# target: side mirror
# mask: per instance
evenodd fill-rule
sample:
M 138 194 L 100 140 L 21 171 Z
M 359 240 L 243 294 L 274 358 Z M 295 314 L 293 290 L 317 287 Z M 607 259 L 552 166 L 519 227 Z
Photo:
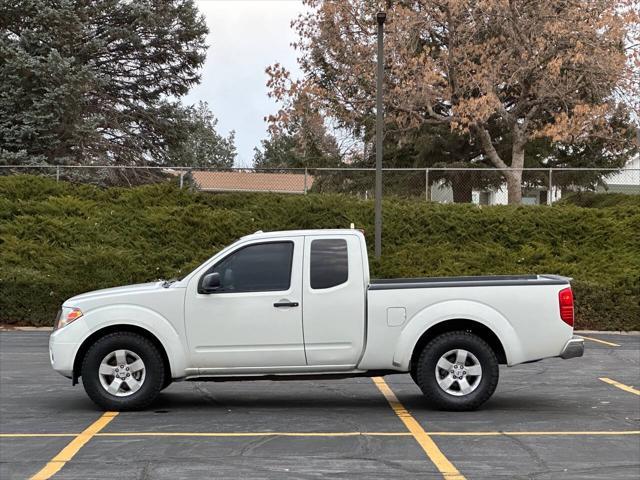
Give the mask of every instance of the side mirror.
M 213 293 L 221 287 L 221 283 L 220 274 L 216 272 L 205 275 L 202 281 L 201 288 L 199 293 L 210 294 L 208 293 Z

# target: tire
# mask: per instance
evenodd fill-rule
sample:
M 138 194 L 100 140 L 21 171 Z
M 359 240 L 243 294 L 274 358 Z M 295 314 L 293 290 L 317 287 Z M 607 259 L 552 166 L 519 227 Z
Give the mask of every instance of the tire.
M 467 331 L 455 331 L 442 334 L 436 337 L 425 346 L 419 357 L 416 367 L 415 381 L 422 391 L 428 403 L 440 410 L 463 411 L 475 410 L 489 399 L 496 389 L 499 378 L 499 365 L 494 351 L 483 339 Z M 464 357 L 464 365 L 459 361 Z M 448 383 L 449 387 L 445 390 Z
M 165 380 L 164 365 L 161 354 L 153 343 L 141 335 L 130 332 L 114 332 L 98 339 L 88 350 L 83 359 L 81 369 L 82 383 L 87 394 L 96 404 L 106 410 L 119 411 L 143 409 L 154 401 L 163 387 Z M 113 390 L 108 392 L 108 387 Z

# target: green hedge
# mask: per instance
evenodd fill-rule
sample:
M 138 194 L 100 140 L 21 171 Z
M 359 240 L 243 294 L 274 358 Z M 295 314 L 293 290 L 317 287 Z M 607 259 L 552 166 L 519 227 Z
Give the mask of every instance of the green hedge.
M 61 302 L 74 294 L 100 288 L 184 275 L 229 242 L 257 230 L 348 227 L 351 222 L 364 229 L 369 240 L 373 233 L 373 202 L 340 195 L 210 194 L 196 193 L 165 184 L 123 189 L 75 185 L 32 176 L 0 177 L 0 322 L 13 324 L 50 325 Z M 527 273 L 555 273 L 573 277 L 577 304 L 577 325 L 582 328 L 640 330 L 640 207 L 630 204 L 600 208 L 585 208 L 572 205 L 530 207 L 451 205 L 432 204 L 415 200 L 385 199 L 384 206 L 383 259 L 372 263 L 372 274 L 379 277 Z
M 624 206 L 640 208 L 640 195 L 633 195 L 621 193 L 606 193 L 584 192 L 574 192 L 576 193 L 565 194 L 558 204 L 569 204 L 583 207 L 592 208 L 622 207 Z

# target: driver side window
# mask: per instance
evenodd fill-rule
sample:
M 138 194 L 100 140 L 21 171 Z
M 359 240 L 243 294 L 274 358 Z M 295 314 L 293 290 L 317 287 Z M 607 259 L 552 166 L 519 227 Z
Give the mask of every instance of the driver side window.
M 223 293 L 255 292 L 262 291 L 281 291 L 288 290 L 290 286 L 294 242 L 270 242 L 259 244 L 250 245 L 240 249 L 226 257 L 206 272 L 207 274 L 217 272 L 220 276 L 221 286 L 218 292 Z

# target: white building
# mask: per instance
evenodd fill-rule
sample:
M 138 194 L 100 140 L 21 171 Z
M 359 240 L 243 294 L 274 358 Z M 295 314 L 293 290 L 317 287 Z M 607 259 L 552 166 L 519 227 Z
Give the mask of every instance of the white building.
M 597 187 L 597 192 L 640 194 L 640 155 L 628 162 L 623 169 L 606 176 L 602 179 L 606 186 Z M 504 183 L 500 188 L 487 190 L 472 190 L 472 203 L 480 205 L 504 205 L 508 203 L 507 187 Z M 444 180 L 431 185 L 430 194 L 430 199 L 435 202 L 444 203 L 453 203 L 453 190 Z M 527 189 L 523 191 L 522 203 L 532 205 L 549 203 L 548 192 L 544 187 Z M 554 202 L 560 199 L 562 195 L 562 189 L 552 186 L 550 202 Z M 553 186 L 553 173 L 552 175 L 552 184 Z

